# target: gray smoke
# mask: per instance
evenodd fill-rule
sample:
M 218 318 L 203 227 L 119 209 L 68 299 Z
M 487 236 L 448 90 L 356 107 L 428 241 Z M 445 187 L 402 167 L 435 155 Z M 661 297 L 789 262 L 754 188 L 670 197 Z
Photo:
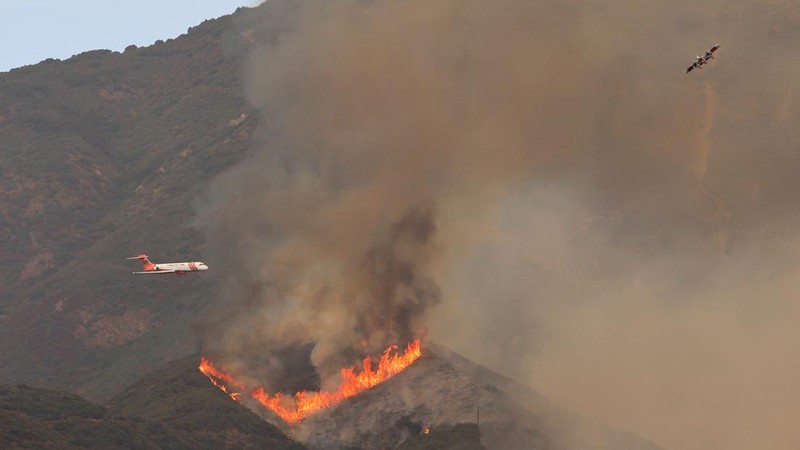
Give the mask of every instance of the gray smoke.
M 475 214 L 540 163 L 563 159 L 584 145 L 593 120 L 586 112 L 598 100 L 588 63 L 577 57 L 582 52 L 569 2 L 555 8 L 508 1 L 503 9 L 477 2 L 332 2 L 306 1 L 297 8 L 296 29 L 276 43 L 254 50 L 247 73 L 247 96 L 266 118 L 269 137 L 257 142 L 251 159 L 216 179 L 200 215 L 221 277 L 226 309 L 211 314 L 202 328 L 205 345 L 235 356 L 227 365 L 239 368 L 277 345 L 316 343 L 310 359 L 326 375 L 357 353 L 381 351 L 389 343 L 402 343 L 424 334 L 426 313 L 441 300 L 435 272 L 440 261 L 441 218 L 467 207 Z M 269 358 L 268 373 L 281 372 L 281 358 Z M 574 127 L 568 135 L 553 131 Z
M 427 327 L 436 340 L 535 387 L 571 408 L 676 448 L 795 448 L 800 440 L 788 418 L 797 416 L 798 369 L 792 343 L 797 341 L 798 222 L 797 83 L 797 34 L 792 21 L 800 12 L 794 3 L 747 0 L 660 3 L 580 1 L 310 1 L 295 3 L 294 31 L 253 52 L 247 72 L 247 96 L 265 119 L 265 138 L 255 141 L 252 158 L 215 180 L 201 215 L 220 275 L 226 309 L 210 315 L 203 329 L 204 347 L 224 353 L 227 365 L 256 379 L 273 379 L 296 363 L 274 349 L 314 343 L 311 359 L 327 384 L 334 369 L 353 362 L 355 356 L 423 335 Z M 718 42 L 723 46 L 707 69 L 683 74 L 693 55 Z
M 634 431 L 668 448 L 697 449 L 798 448 L 800 435 L 789 419 L 799 414 L 800 368 L 797 363 L 800 270 L 797 198 L 800 155 L 796 152 L 798 108 L 797 60 L 798 34 L 792 24 L 800 10 L 793 2 L 718 1 L 694 3 L 584 3 L 580 32 L 592 49 L 586 58 L 607 58 L 608 65 L 595 72 L 607 100 L 592 112 L 598 123 L 597 140 L 589 151 L 561 166 L 556 175 L 530 177 L 494 204 L 490 212 L 464 227 L 481 230 L 464 246 L 447 245 L 440 280 L 446 301 L 438 311 L 432 338 L 532 386 L 563 405 L 617 427 Z M 722 45 L 717 58 L 705 70 L 682 74 L 693 55 L 716 42 Z

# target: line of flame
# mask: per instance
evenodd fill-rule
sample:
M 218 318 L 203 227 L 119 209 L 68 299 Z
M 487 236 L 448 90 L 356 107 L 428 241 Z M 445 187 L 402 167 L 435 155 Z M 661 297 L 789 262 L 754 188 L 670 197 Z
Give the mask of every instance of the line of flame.
M 201 361 L 198 369 L 216 386 L 231 397 L 233 399 L 237 401 L 239 400 L 241 394 L 238 392 L 230 391 L 227 385 L 230 385 L 241 390 L 241 385 L 234 380 L 232 376 L 221 370 L 216 368 L 209 360 L 201 357 Z
M 335 405 L 348 398 L 377 385 L 399 373 L 416 361 L 422 354 L 420 341 L 416 340 L 408 344 L 403 354 L 396 354 L 397 346 L 393 345 L 387 348 L 383 353 L 376 369 L 372 369 L 372 359 L 368 357 L 363 360 L 363 369 L 357 373 L 355 367 L 340 370 L 342 381 L 336 391 L 300 391 L 290 398 L 278 392 L 271 396 L 262 388 L 256 388 L 250 392 L 250 396 L 264 406 L 271 410 L 288 423 L 296 423 L 312 413 Z M 241 385 L 229 374 L 217 368 L 205 358 L 201 358 L 199 369 L 214 384 L 235 400 L 239 399 L 240 393 L 229 391 L 230 386 L 242 389 Z

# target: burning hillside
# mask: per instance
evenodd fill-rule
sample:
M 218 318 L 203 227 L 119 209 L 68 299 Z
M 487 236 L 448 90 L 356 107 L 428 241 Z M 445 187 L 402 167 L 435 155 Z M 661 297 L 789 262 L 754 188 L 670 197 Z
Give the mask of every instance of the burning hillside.
M 308 447 L 317 450 L 346 448 L 402 448 L 410 442 L 422 443 L 422 448 L 438 448 L 434 441 L 442 439 L 441 432 L 446 432 L 449 448 L 528 449 L 564 450 L 577 448 L 603 450 L 611 449 L 654 450 L 656 446 L 635 436 L 615 431 L 565 411 L 526 387 L 477 365 L 443 348 L 430 344 L 423 350 L 417 340 L 400 353 L 391 347 L 379 358 L 376 367 L 371 358 L 366 358 L 360 371 L 353 368 L 341 370 L 342 382 L 336 391 L 300 392 L 293 396 L 271 395 L 259 388 L 246 390 L 235 378 L 206 359 L 201 359 L 200 370 L 215 384 L 239 402 L 257 408 L 253 399 L 281 417 L 282 421 L 271 414 L 262 414 L 265 419 L 282 428 Z M 480 445 L 474 436 L 467 442 L 464 436 L 455 437 L 450 433 L 459 427 L 455 424 L 467 424 L 480 432 Z
M 203 354 L 224 354 L 229 368 L 274 387 L 261 397 L 297 412 L 303 397 L 275 397 L 274 391 L 294 392 L 271 379 L 293 381 L 297 373 L 279 354 L 285 346 L 315 342 L 310 361 L 325 386 L 357 358 L 356 341 L 379 345 L 366 351 L 379 354 L 387 343 L 413 341 L 429 326 L 433 337 L 540 388 L 586 414 L 637 429 L 677 448 L 735 448 L 757 440 L 762 448 L 797 448 L 796 402 L 786 395 L 800 378 L 791 358 L 798 316 L 797 189 L 797 88 L 791 35 L 793 10 L 766 6 L 750 0 L 697 7 L 693 2 L 630 8 L 631 2 L 423 1 L 377 2 L 309 0 L 298 6 L 286 33 L 254 46 L 245 69 L 245 94 L 263 125 L 253 137 L 248 160 L 215 178 L 197 212 L 210 256 L 218 267 L 219 305 L 197 327 Z M 462 397 L 465 407 L 490 392 L 478 379 L 460 390 L 426 375 L 427 384 L 412 384 L 414 401 L 388 396 L 360 424 L 422 414 L 406 405 L 433 404 L 425 385 Z M 709 29 L 730 52 L 711 69 L 685 77 L 683 57 L 707 42 Z M 353 413 L 345 401 L 297 424 L 304 428 L 324 416 Z M 329 430 L 352 443 L 367 435 L 345 426 Z M 428 415 L 434 420 L 453 398 L 444 395 Z M 351 400 L 362 401 L 386 390 L 386 382 Z M 390 381 L 393 385 L 421 368 L 419 362 Z M 325 436 L 317 426 L 308 435 Z
M 374 370 L 371 356 L 362 360 L 362 368 L 359 372 L 355 367 L 342 368 L 340 373 L 341 382 L 336 390 L 319 392 L 300 391 L 289 397 L 279 392 L 270 396 L 262 386 L 249 390 L 249 396 L 276 414 L 287 423 L 295 423 L 316 412 L 336 405 L 346 399 L 378 385 L 401 372 L 416 361 L 422 354 L 420 341 L 416 340 L 408 344 L 403 354 L 398 354 L 396 344 L 389 347 L 383 352 Z M 232 375 L 218 368 L 209 360 L 201 358 L 199 370 L 209 378 L 211 382 L 225 392 L 233 399 L 238 401 L 245 389 Z

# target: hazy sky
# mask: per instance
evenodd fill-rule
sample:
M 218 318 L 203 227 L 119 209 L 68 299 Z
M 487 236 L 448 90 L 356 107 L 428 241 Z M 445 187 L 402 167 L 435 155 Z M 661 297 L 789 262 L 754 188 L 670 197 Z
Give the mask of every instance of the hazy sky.
M 36 63 L 48 58 L 65 59 L 88 50 L 105 49 L 120 51 L 130 44 L 141 46 L 151 45 L 157 40 L 177 37 L 204 20 L 232 13 L 239 6 L 256 6 L 261 0 L 142 0 L 135 2 L 117 2 L 109 0 L 27 0 L 23 1 L 5 1 L 0 4 L 0 71 L 7 71 L 13 68 Z

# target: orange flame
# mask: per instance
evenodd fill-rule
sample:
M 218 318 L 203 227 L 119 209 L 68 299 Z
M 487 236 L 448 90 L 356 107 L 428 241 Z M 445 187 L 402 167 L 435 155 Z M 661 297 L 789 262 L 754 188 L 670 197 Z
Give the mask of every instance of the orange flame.
M 264 406 L 271 410 L 288 423 L 294 423 L 319 410 L 331 407 L 346 399 L 377 385 L 399 373 L 416 361 L 422 354 L 420 341 L 416 340 L 408 344 L 403 354 L 396 354 L 397 346 L 393 345 L 387 348 L 383 353 L 376 369 L 372 369 L 372 360 L 369 356 L 363 360 L 363 370 L 357 374 L 355 366 L 341 370 L 342 382 L 335 391 L 321 391 L 315 392 L 301 391 L 288 398 L 281 393 L 277 393 L 271 396 L 262 388 L 256 388 L 250 392 L 250 396 Z M 240 392 L 229 392 L 229 387 L 242 388 L 230 374 L 218 369 L 208 360 L 202 357 L 199 369 L 214 384 L 235 400 L 239 400 Z
M 238 401 L 240 394 L 239 392 L 230 392 L 225 384 L 229 384 L 234 387 L 241 388 L 241 386 L 234 380 L 232 376 L 214 367 L 212 363 L 204 358 L 202 358 L 198 368 L 210 381 L 233 399 Z

